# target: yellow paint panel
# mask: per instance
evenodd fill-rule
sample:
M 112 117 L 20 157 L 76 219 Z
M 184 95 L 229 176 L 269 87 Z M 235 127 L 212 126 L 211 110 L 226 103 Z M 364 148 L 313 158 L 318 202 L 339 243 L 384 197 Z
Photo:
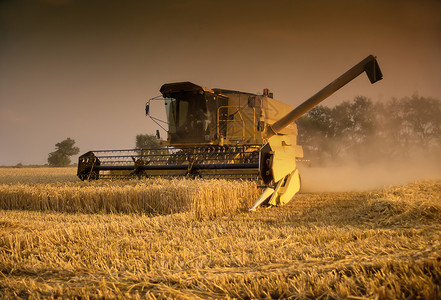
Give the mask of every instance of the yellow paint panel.
M 270 138 L 269 141 L 271 148 L 274 153 L 272 157 L 272 170 L 274 182 L 277 182 L 281 180 L 291 173 L 296 169 L 296 148 L 292 144 L 292 140 L 289 140 L 289 136 L 277 136 L 277 135 Z
M 280 195 L 280 200 L 278 204 L 283 205 L 289 202 L 300 189 L 300 182 L 299 173 L 297 169 L 288 177 L 288 178 L 284 186 L 282 186 L 279 193 Z

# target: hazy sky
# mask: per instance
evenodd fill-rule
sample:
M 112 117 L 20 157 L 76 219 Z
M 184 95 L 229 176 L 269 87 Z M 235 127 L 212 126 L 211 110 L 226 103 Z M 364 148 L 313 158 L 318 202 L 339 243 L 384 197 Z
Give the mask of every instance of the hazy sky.
M 441 1 L 372 0 L 331 1 L 261 0 L 245 1 L 172 0 L 165 1 L 60 0 L 1 0 L 0 5 L 0 165 L 31 164 L 44 164 L 56 143 L 68 137 L 75 139 L 82 153 L 95 149 L 134 148 L 136 133 L 155 133 L 157 126 L 144 116 L 144 106 L 147 99 L 159 95 L 159 88 L 164 82 L 189 81 L 211 88 L 235 89 L 248 92 L 261 93 L 263 88 L 269 88 L 277 99 L 296 106 L 369 54 L 376 54 L 384 75 L 382 82 L 371 85 L 365 76 L 360 77 L 322 103 L 332 105 L 364 94 L 376 102 L 414 94 L 441 99 Z

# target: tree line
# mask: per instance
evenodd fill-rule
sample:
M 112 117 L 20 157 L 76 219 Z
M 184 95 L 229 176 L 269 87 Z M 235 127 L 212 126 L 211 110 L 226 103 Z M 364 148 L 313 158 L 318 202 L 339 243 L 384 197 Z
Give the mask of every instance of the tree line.
M 338 162 L 350 158 L 362 163 L 368 162 L 373 160 L 410 158 L 411 156 L 441 153 L 441 100 L 415 95 L 399 99 L 393 98 L 385 102 L 375 102 L 365 97 L 357 97 L 351 101 L 346 101 L 332 108 L 320 105 L 314 108 L 297 121 L 299 133 L 298 138 L 298 144 L 304 146 L 305 158 L 309 158 L 319 164 L 325 164 L 329 162 Z

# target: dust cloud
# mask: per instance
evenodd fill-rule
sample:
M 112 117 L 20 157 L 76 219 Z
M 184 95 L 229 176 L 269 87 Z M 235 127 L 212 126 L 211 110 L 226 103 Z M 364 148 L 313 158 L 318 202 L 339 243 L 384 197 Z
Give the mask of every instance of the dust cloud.
M 400 99 L 394 98 L 387 101 L 374 102 L 364 97 L 355 98 L 352 102 L 347 101 L 332 108 L 316 107 L 313 112 L 298 120 L 299 132 L 299 144 L 303 146 L 305 157 L 309 162 L 299 166 L 302 179 L 302 192 L 357 191 L 387 188 L 391 186 L 426 180 L 441 180 L 441 100 L 414 95 Z
M 326 166 L 309 166 L 305 164 L 299 166 L 302 183 L 302 187 L 301 192 L 333 192 L 356 191 L 362 191 L 386 188 L 392 186 L 399 185 L 426 180 L 436 180 L 441 179 L 441 155 L 431 154 L 433 155 L 422 155 L 418 157 L 397 160 L 383 161 L 374 161 L 370 163 L 362 164 L 350 161 L 341 163 L 340 165 Z

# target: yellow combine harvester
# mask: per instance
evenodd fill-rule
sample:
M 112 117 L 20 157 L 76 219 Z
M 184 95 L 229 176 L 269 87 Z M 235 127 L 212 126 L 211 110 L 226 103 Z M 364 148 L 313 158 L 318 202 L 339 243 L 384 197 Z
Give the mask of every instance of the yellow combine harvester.
M 371 83 L 382 79 L 382 74 L 375 57 L 370 55 L 328 85 L 313 96 L 294 109 L 288 105 L 273 99 L 272 93 L 265 89 L 262 95 L 222 89 L 208 89 L 189 82 L 182 82 L 165 84 L 160 88 L 161 96 L 149 100 L 146 106 L 146 114 L 150 116 L 150 104 L 154 101 L 164 101 L 167 117 L 167 140 L 160 149 L 111 150 L 90 151 L 80 156 L 77 175 L 82 180 L 91 180 L 111 178 L 136 178 L 160 176 L 164 177 L 217 178 L 247 179 L 258 180 L 264 184 L 265 190 L 250 210 L 254 210 L 262 204 L 273 206 L 288 203 L 300 189 L 300 180 L 296 160 L 303 157 L 302 147 L 297 144 L 297 127 L 294 121 L 339 89 L 365 71 Z M 159 125 L 160 120 L 151 117 Z

